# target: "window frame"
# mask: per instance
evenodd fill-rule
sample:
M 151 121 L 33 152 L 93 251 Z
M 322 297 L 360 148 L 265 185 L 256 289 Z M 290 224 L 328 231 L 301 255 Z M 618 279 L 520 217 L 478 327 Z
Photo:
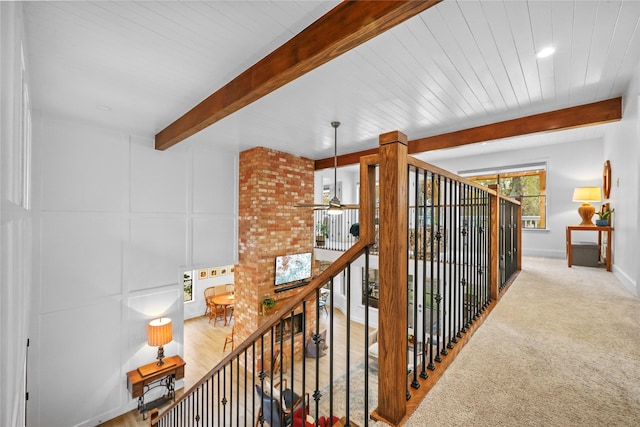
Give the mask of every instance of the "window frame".
M 539 218 L 537 227 L 529 227 L 526 219 L 522 219 L 522 230 L 548 230 L 547 225 L 547 162 L 540 162 L 531 164 L 519 165 L 510 165 L 488 169 L 459 172 L 460 175 L 474 182 L 485 180 L 495 179 L 498 186 L 498 191 L 502 190 L 501 181 L 508 178 L 515 178 L 531 176 L 539 176 L 539 193 L 535 195 L 520 196 L 523 198 L 536 197 L 540 199 L 539 208 Z

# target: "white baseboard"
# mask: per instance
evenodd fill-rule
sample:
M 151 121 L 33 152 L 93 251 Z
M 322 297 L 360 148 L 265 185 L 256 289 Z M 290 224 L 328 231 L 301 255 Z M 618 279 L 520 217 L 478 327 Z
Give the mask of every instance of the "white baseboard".
M 635 297 L 640 297 L 640 290 L 637 283 L 633 281 L 631 277 L 630 277 L 623 271 L 619 268 L 614 265 L 612 267 L 612 272 L 625 288 L 629 290 Z

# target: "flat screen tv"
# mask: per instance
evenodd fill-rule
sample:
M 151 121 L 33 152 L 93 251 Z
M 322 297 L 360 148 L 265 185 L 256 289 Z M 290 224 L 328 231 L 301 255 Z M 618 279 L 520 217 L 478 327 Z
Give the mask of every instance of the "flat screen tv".
M 276 257 L 275 264 L 275 286 L 301 281 L 311 278 L 312 253 L 302 253 L 300 254 L 293 254 L 280 256 Z

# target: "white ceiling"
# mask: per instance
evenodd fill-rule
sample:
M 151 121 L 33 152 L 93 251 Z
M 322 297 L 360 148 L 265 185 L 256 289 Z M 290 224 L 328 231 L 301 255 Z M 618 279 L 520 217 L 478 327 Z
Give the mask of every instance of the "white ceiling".
M 447 0 L 300 78 L 207 128 L 191 139 L 205 139 L 232 150 L 244 150 L 259 145 L 315 159 L 333 156 L 333 119 L 343 122 L 338 131 L 338 154 L 378 147 L 378 134 L 398 129 L 414 139 L 479 125 L 621 96 L 640 58 L 640 1 L 451 1 Z M 338 4 L 334 1 L 120 2 L 24 2 L 28 59 L 33 107 L 49 114 L 75 118 L 151 137 L 191 108 Z M 603 135 L 600 127 L 546 134 L 520 139 L 518 145 L 565 142 L 576 138 L 589 139 Z M 439 157 L 475 152 L 478 144 L 464 149 L 443 150 Z M 553 56 L 537 60 L 535 53 L 549 44 L 557 49 Z M 511 141 L 480 146 L 482 150 L 515 148 Z

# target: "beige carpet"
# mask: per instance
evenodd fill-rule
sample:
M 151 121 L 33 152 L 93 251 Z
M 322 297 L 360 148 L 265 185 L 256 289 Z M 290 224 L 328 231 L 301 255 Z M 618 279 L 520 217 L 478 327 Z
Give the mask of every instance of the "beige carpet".
M 609 273 L 602 269 L 579 267 L 567 268 L 565 260 L 534 258 L 524 258 L 522 272 L 504 297 L 406 424 L 414 426 L 640 426 L 640 299 L 633 296 Z

